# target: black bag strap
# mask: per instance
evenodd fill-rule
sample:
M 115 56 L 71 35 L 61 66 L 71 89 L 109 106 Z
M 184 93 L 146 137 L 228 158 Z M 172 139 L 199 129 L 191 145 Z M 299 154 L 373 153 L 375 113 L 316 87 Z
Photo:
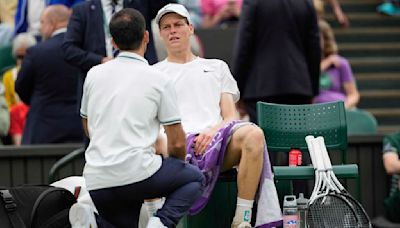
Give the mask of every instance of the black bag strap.
M 17 208 L 17 204 L 16 204 L 12 195 L 9 191 L 10 190 L 0 190 L 0 195 L 4 203 L 4 207 L 7 214 L 10 220 L 11 224 L 14 228 L 26 228 L 26 227 L 22 219 L 19 214 L 16 210 Z
M 47 189 L 40 194 L 38 198 L 37 198 L 33 207 L 30 219 L 30 222 L 31 228 L 35 227 L 34 226 L 36 221 L 35 221 L 37 210 L 40 204 L 46 196 L 47 196 L 52 192 L 60 191 L 61 192 L 66 192 L 66 190 L 69 194 L 69 191 L 63 188 L 54 187 L 50 187 L 52 188 Z

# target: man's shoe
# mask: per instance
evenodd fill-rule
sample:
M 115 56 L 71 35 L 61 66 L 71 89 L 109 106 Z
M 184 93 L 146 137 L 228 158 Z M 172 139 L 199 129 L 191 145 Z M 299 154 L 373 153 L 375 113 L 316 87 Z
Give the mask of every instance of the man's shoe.
M 158 217 L 151 217 L 149 220 L 149 221 L 146 228 L 168 228 L 165 226 L 164 225 Z
M 93 209 L 88 205 L 80 203 L 76 203 L 70 208 L 69 213 L 69 220 L 71 224 L 71 228 L 97 228 L 97 225 Z

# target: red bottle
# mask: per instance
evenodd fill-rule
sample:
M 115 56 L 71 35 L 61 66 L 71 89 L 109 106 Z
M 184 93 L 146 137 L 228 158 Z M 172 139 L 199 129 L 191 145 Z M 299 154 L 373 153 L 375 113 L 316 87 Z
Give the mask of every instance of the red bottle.
M 289 166 L 298 166 L 302 164 L 302 152 L 300 150 L 296 149 L 291 149 L 289 153 Z

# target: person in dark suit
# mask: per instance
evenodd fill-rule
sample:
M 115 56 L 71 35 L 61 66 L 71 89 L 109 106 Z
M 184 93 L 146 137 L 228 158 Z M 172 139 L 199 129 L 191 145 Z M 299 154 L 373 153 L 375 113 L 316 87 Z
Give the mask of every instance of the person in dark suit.
M 150 35 L 150 40 L 144 57 L 152 64 L 158 62 L 153 41 L 150 23 L 162 6 L 172 1 L 170 0 L 89 0 L 80 3 L 74 6 L 72 14 L 62 47 L 65 55 L 65 59 L 71 64 L 81 69 L 81 74 L 79 78 L 78 93 L 79 99 L 82 94 L 83 83 L 87 72 L 91 67 L 107 61 L 111 59 L 116 52 L 112 50 L 111 41 L 111 37 L 108 28 L 108 23 L 113 13 L 125 8 L 135 8 L 144 15 L 146 23 L 146 27 Z
M 41 33 L 45 41 L 29 49 L 24 59 L 15 84 L 15 89 L 22 101 L 30 106 L 22 139 L 22 144 L 39 144 L 52 143 L 81 142 L 83 131 L 79 115 L 75 112 L 77 102 L 76 91 L 77 75 L 79 70 L 66 62 L 63 55 L 60 51 L 69 17 L 71 12 L 64 5 L 54 5 L 46 8 L 41 16 Z
M 311 103 L 313 97 L 318 94 L 320 67 L 320 41 L 316 13 L 310 0 L 301 1 L 295 0 L 244 0 L 235 47 L 233 74 L 238 83 L 243 102 L 252 122 L 257 123 L 256 102 L 260 101 L 284 104 L 302 104 Z

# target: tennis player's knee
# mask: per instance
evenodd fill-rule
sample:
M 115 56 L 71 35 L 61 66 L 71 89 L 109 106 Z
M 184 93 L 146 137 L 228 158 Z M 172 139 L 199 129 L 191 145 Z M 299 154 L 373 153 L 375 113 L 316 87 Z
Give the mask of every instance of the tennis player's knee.
M 254 147 L 259 148 L 264 146 L 264 136 L 263 132 L 260 128 L 256 126 L 252 126 L 247 132 L 245 137 L 244 144 L 245 144 L 244 146 L 252 148 Z

